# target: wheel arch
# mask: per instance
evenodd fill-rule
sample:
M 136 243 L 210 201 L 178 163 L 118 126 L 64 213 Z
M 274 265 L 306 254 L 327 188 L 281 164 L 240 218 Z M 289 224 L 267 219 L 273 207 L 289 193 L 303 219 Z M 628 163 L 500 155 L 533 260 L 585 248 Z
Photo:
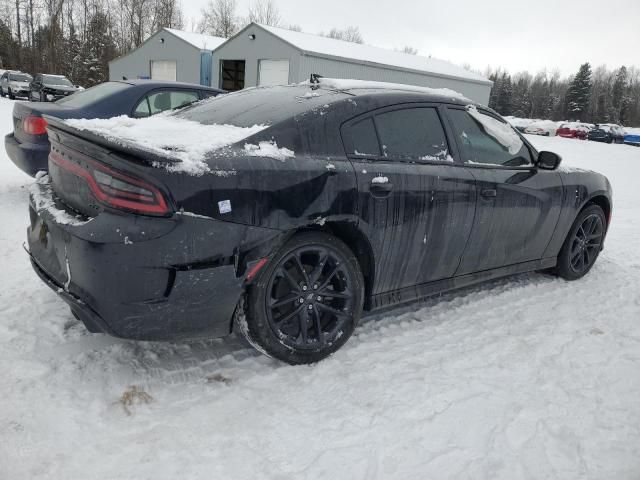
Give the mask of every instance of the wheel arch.
M 591 205 L 596 205 L 602 208 L 603 211 L 608 224 L 610 222 L 612 207 L 610 199 L 606 196 L 602 194 L 596 194 L 590 198 L 583 206 L 578 213 L 578 215 L 586 208 Z
M 285 242 L 294 236 L 301 233 L 311 231 L 320 231 L 336 237 L 346 244 L 356 258 L 360 267 L 364 281 L 364 290 L 365 310 L 368 309 L 368 300 L 371 296 L 375 279 L 375 258 L 370 244 L 364 233 L 352 222 L 333 221 L 328 221 L 321 225 L 319 224 L 308 225 L 291 231 L 285 238 Z

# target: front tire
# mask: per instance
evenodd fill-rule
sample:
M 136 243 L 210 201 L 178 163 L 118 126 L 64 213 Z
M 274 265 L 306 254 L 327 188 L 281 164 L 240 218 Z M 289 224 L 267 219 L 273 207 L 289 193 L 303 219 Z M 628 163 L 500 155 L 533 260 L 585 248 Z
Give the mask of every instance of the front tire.
M 8 91 L 8 95 L 9 99 L 14 100 L 15 100 L 15 96 L 12 92 L 10 88 Z
M 595 263 L 601 251 L 606 232 L 606 220 L 605 215 L 601 207 L 597 205 L 590 205 L 579 214 L 571 228 L 558 257 L 558 263 L 554 272 L 559 276 L 570 281 L 577 280 L 585 276 L 591 269 Z
M 239 306 L 242 310 L 236 318 L 239 330 L 254 347 L 270 356 L 293 365 L 315 363 L 334 353 L 349 339 L 356 327 L 362 314 L 364 283 L 360 267 L 353 253 L 341 240 L 322 232 L 305 232 L 295 236 L 274 254 L 258 274 L 255 280 L 248 288 L 244 302 Z

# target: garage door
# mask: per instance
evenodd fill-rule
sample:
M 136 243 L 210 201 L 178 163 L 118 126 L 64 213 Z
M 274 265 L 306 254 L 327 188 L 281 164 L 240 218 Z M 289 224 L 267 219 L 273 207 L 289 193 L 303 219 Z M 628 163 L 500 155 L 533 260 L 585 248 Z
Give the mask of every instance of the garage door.
M 276 85 L 287 85 L 289 82 L 289 60 L 259 60 L 259 85 L 263 86 Z
M 151 61 L 151 78 L 155 80 L 173 81 L 177 81 L 177 72 L 176 61 L 167 61 L 163 60 L 161 61 Z

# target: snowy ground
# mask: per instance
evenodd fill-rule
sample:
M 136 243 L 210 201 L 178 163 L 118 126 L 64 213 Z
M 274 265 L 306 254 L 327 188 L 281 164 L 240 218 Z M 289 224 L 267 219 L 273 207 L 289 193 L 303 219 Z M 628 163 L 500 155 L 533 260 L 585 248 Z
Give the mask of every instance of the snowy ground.
M 541 274 L 523 275 L 467 290 L 364 323 L 340 353 L 316 366 L 292 368 L 260 356 L 234 339 L 190 344 L 135 343 L 87 333 L 60 299 L 36 278 L 22 249 L 27 221 L 27 178 L 0 151 L 0 262 L 2 269 L 0 296 L 0 479 L 302 479 L 569 479 L 638 480 L 640 471 L 640 149 L 553 138 L 531 138 L 536 145 L 562 153 L 565 163 L 598 170 L 609 176 L 615 190 L 615 208 L 607 248 L 591 275 L 573 284 Z M 132 385 L 149 395 L 146 401 L 125 408 L 120 401 Z M 0 134 L 10 130 L 11 101 L 0 98 Z

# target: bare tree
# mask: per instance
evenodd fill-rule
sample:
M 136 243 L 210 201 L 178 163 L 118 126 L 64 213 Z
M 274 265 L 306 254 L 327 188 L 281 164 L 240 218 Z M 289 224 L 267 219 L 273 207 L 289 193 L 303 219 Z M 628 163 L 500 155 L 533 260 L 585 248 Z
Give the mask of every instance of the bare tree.
M 349 26 L 346 28 L 341 30 L 341 29 L 334 28 L 327 34 L 322 33 L 320 34 L 329 38 L 351 42 L 359 44 L 363 44 L 364 40 L 357 26 Z
M 248 18 L 249 22 L 253 22 L 266 25 L 278 27 L 281 23 L 281 16 L 277 6 L 273 0 L 254 0 L 249 7 L 249 13 Z
M 302 29 L 300 25 L 296 24 L 290 24 L 285 28 L 291 31 L 300 32 L 302 32 Z
M 202 19 L 198 26 L 198 30 L 202 33 L 207 33 L 211 35 L 227 38 L 235 34 L 239 29 L 239 19 L 236 13 L 236 0 L 209 0 L 207 7 L 201 10 Z

